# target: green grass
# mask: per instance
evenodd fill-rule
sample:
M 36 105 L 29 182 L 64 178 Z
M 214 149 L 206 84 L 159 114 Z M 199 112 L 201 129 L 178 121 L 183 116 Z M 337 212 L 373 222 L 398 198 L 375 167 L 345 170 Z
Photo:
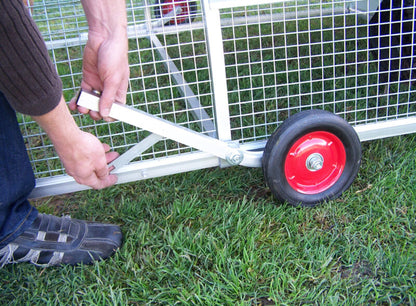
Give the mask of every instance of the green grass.
M 236 168 L 203 170 L 121 185 L 98 191 L 89 191 L 43 199 L 34 202 L 40 211 L 58 215 L 69 214 L 77 218 L 111 222 L 121 225 L 125 239 L 121 249 L 112 259 L 89 266 L 65 267 L 42 269 L 28 264 L 12 265 L 0 269 L 1 286 L 0 297 L 5 305 L 63 304 L 88 305 L 166 304 L 231 305 L 315 304 L 319 305 L 416 304 L 415 189 L 416 178 L 415 165 L 416 134 L 364 143 L 362 168 L 352 187 L 339 198 L 312 209 L 298 208 L 276 202 L 266 186 L 260 169 Z M 313 106 L 326 108 L 356 122 L 414 112 L 415 92 L 392 88 L 391 100 L 374 98 L 377 91 L 377 72 L 368 52 L 366 34 L 348 25 L 356 22 L 355 18 L 341 18 L 333 18 L 280 22 L 270 25 L 239 27 L 235 32 L 224 28 L 226 61 L 233 139 L 256 140 L 267 137 L 290 112 Z M 172 88 L 164 67 L 146 39 L 130 40 L 130 52 L 132 97 L 136 105 L 158 115 L 187 124 L 187 116 L 177 88 Z M 201 94 L 201 104 L 210 106 L 211 98 L 203 31 L 196 30 L 191 33 L 161 36 L 176 64 L 183 68 L 193 90 Z M 127 144 L 133 144 L 146 133 L 119 123 L 108 124 L 100 122 L 95 125 L 86 116 L 76 117 L 77 123 L 86 130 L 97 134 L 119 151 Z M 65 97 L 69 100 L 80 81 L 80 47 L 52 52 L 65 87 Z M 40 176 L 50 174 L 47 169 L 61 169 L 52 147 L 44 148 L 49 141 L 39 136 L 38 127 L 26 122 L 25 127 L 35 135 L 26 139 L 33 151 L 31 158 L 43 161 L 35 164 Z M 79 25 L 69 22 L 62 24 L 58 15 L 54 25 L 59 35 L 59 26 L 67 24 L 68 28 L 86 25 L 81 16 Z M 157 155 L 164 153 L 166 148 L 155 148 Z M 394 90 L 406 93 L 395 98 Z M 176 143 L 167 146 L 174 151 Z M 195 61 L 186 59 L 196 54 Z M 236 45 L 227 39 L 237 39 Z
M 122 248 L 113 258 L 92 266 L 65 267 L 42 269 L 28 264 L 10 265 L 0 270 L 2 300 L 5 305 L 64 304 L 102 305 L 153 304 L 244 305 L 304 304 L 327 305 L 387 304 L 416 304 L 415 268 L 416 264 L 415 225 L 416 176 L 415 161 L 416 134 L 363 143 L 363 161 L 359 175 L 349 190 L 338 200 L 330 201 L 312 209 L 298 208 L 275 202 L 264 182 L 260 169 L 234 168 L 197 171 L 117 186 L 101 191 L 90 191 L 38 200 L 35 204 L 41 211 L 60 215 L 66 213 L 78 218 L 113 222 L 121 225 L 125 238 Z

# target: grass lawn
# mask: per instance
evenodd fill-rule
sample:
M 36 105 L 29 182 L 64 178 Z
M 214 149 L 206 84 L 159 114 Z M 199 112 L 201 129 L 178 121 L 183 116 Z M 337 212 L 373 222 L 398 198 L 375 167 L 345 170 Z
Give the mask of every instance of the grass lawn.
M 59 215 L 68 214 L 75 218 L 104 221 L 121 225 L 125 243 L 113 258 L 90 266 L 40 268 L 28 264 L 10 265 L 0 269 L 1 299 L 5 305 L 129 305 L 155 304 L 208 305 L 299 305 L 416 304 L 416 213 L 414 209 L 416 176 L 416 134 L 363 143 L 362 167 L 354 183 L 340 198 L 313 208 L 299 208 L 276 202 L 265 184 L 261 170 L 239 167 L 196 171 L 115 186 L 101 191 L 88 191 L 42 199 L 33 202 L 41 212 Z M 232 138 L 246 142 L 266 139 L 290 112 L 316 107 L 330 110 L 357 124 L 404 116 L 414 112 L 416 97 L 414 89 L 391 86 L 390 92 L 380 99 L 377 95 L 378 72 L 369 52 L 366 26 L 354 28 L 355 16 L 302 19 L 276 23 L 272 26 L 243 25 L 235 29 L 223 29 Z M 140 108 L 193 128 L 179 94 L 147 39 L 130 40 L 131 98 Z M 184 68 L 187 79 L 208 113 L 212 114 L 210 78 L 203 30 L 162 37 L 178 67 Z M 50 143 L 33 123 L 23 122 L 32 161 L 38 177 L 60 174 L 63 170 Z M 98 135 L 117 150 L 124 149 L 142 139 L 143 132 L 119 123 L 93 123 L 84 117 L 76 117 L 77 123 L 85 129 Z M 51 52 L 64 83 L 66 99 L 70 98 L 79 83 L 81 68 L 81 48 L 72 47 Z M 175 154 L 184 149 L 175 145 L 154 149 L 149 158 L 167 152 Z M 52 20 L 69 26 L 60 15 Z M 39 20 L 40 28 L 51 25 Z M 76 27 L 86 27 L 81 21 Z
M 122 185 L 99 191 L 90 191 L 40 200 L 35 203 L 42 212 L 71 215 L 78 218 L 113 222 L 121 225 L 125 236 L 121 250 L 111 259 L 92 266 L 65 267 L 44 269 L 25 264 L 7 266 L 0 270 L 2 300 L 4 304 L 97 304 L 101 305 L 152 304 L 247 305 L 302 304 L 356 305 L 361 304 L 414 304 L 416 300 L 415 272 L 416 268 L 415 222 L 416 216 L 414 205 L 416 194 L 414 186 L 416 182 L 415 159 L 416 135 L 398 137 L 363 143 L 363 161 L 359 175 L 351 187 L 340 199 L 326 203 L 312 209 L 298 208 L 275 202 L 265 185 L 260 169 L 234 168 L 197 171 Z

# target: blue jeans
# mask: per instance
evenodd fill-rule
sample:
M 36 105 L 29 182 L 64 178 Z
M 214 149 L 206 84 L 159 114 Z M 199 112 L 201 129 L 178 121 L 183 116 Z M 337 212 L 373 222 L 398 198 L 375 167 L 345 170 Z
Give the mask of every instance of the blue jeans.
M 11 108 L 4 95 L 0 91 L 0 249 L 12 241 L 32 224 L 36 218 L 38 213 L 36 209 L 29 202 L 27 198 L 35 186 L 35 179 L 16 117 L 15 111 Z

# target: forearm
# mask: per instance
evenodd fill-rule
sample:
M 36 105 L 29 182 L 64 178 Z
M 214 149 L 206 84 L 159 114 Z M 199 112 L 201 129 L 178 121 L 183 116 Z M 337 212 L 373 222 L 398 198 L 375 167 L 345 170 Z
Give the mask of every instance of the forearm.
M 115 35 L 124 37 L 126 34 L 127 22 L 125 2 L 124 0 L 81 0 L 86 15 L 89 27 L 89 31 L 100 35 L 104 39 Z
M 68 149 L 73 141 L 81 132 L 67 108 L 65 101 L 62 97 L 58 105 L 51 111 L 43 115 L 39 116 L 33 116 L 33 119 L 42 127 L 58 150 L 62 147 L 67 147 Z

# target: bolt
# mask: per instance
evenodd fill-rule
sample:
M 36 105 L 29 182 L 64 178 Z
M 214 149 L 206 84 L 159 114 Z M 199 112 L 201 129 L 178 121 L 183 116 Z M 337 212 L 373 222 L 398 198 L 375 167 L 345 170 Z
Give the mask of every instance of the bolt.
M 229 152 L 226 157 L 227 162 L 232 165 L 238 165 L 243 161 L 244 157 L 243 153 L 241 151 L 235 150 L 230 152 Z
M 323 168 L 324 159 L 322 155 L 318 153 L 314 153 L 310 155 L 309 155 L 306 161 L 306 168 L 311 171 L 317 171 Z

